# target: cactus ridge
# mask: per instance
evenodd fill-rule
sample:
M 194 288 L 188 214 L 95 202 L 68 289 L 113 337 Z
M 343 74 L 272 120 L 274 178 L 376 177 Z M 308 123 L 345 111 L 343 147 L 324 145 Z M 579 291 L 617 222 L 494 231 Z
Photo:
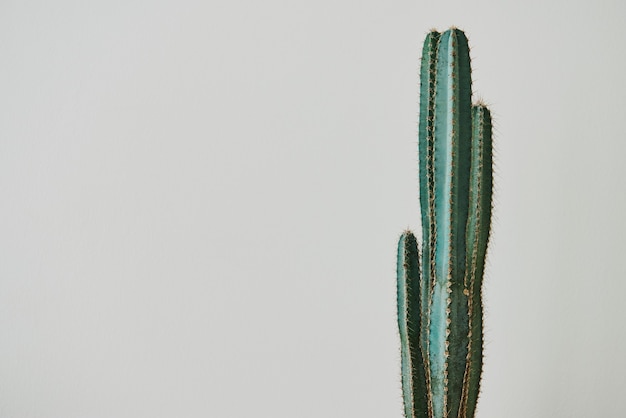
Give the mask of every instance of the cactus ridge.
M 419 166 L 420 201 L 423 245 L 420 264 L 417 240 L 409 230 L 402 234 L 398 248 L 398 322 L 401 336 L 403 397 L 406 417 L 413 418 L 473 417 L 478 396 L 482 363 L 482 307 L 481 290 L 491 217 L 492 162 L 491 117 L 488 109 L 482 104 L 472 106 L 471 73 L 468 41 L 461 29 L 452 28 L 442 34 L 431 30 L 424 42 L 420 75 Z

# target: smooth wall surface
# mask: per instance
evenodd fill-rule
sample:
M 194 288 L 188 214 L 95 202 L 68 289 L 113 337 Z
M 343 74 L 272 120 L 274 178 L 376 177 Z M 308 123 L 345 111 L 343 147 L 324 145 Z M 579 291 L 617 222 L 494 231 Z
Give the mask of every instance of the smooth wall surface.
M 429 29 L 455 25 L 467 32 L 472 50 L 475 98 L 483 98 L 494 112 L 497 167 L 495 216 L 485 289 L 487 346 L 478 418 L 621 418 L 626 412 L 621 398 L 626 384 L 625 242 L 626 60 L 623 1 L 447 1 L 443 2 L 350 0 L 283 1 L 5 1 L 0 2 L 0 414 L 3 418 L 247 417 L 402 417 L 398 340 L 395 318 L 395 248 L 398 235 L 407 227 L 419 232 L 417 162 L 418 69 L 422 41 Z

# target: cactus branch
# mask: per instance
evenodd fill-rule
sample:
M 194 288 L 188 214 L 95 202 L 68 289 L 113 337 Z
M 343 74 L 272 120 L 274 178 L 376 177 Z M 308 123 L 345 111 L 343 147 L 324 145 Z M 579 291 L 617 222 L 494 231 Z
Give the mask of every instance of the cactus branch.
M 406 417 L 428 418 L 426 381 L 425 370 L 422 353 L 419 347 L 419 339 L 421 326 L 419 290 L 419 278 L 420 272 L 418 248 L 416 238 L 410 231 L 406 231 L 401 237 L 398 245 L 397 276 L 397 290 L 398 320 L 401 342 L 402 382 L 405 413 Z

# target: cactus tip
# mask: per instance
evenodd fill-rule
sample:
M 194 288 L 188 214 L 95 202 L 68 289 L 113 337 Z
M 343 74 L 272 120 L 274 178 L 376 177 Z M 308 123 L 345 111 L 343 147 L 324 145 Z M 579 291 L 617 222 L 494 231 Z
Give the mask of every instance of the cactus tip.
M 486 101 L 481 97 L 479 96 L 476 101 L 475 104 L 475 106 L 480 107 L 484 107 L 482 108 L 488 107 L 488 105 Z

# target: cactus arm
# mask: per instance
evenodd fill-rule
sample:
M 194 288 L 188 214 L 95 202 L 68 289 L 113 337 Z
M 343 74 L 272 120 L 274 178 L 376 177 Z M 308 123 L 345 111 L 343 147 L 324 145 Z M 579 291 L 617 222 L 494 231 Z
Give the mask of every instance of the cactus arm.
M 471 78 L 467 40 L 462 32 L 452 28 L 441 35 L 437 60 L 434 132 L 434 187 L 435 217 L 430 221 L 435 223 L 434 267 L 434 285 L 431 292 L 430 321 L 428 333 L 428 348 L 430 383 L 433 401 L 433 417 L 438 418 L 457 416 L 460 402 L 467 355 L 469 324 L 467 291 L 464 287 L 465 263 L 465 241 L 468 201 L 471 127 Z
M 470 210 L 467 229 L 467 264 L 466 285 L 470 291 L 470 334 L 464 392 L 462 403 L 463 417 L 473 418 L 478 398 L 483 357 L 482 306 L 482 298 L 481 293 L 486 253 L 489 238 L 491 219 L 491 204 L 493 180 L 492 175 L 492 129 L 490 112 L 483 104 L 472 106 L 472 142 L 470 200 Z
M 435 101 L 435 89 L 437 54 L 437 50 L 440 33 L 432 30 L 427 36 L 424 42 L 421 62 L 420 81 L 420 101 L 419 138 L 418 149 L 419 155 L 420 203 L 422 226 L 422 278 L 420 282 L 420 295 L 422 331 L 420 337 L 421 349 L 423 353 L 428 353 L 428 331 L 431 288 L 435 284 L 430 280 L 432 276 L 430 272 L 434 269 L 434 253 L 430 248 L 434 248 L 435 230 L 435 223 L 430 221 L 434 218 L 434 196 L 432 187 L 434 172 L 434 123 Z M 428 389 L 430 378 L 428 356 L 425 356 L 426 376 L 426 383 Z M 430 390 L 427 390 L 427 400 L 430 412 L 432 410 L 432 399 Z
M 406 418 L 428 418 L 427 395 L 425 369 L 420 344 L 421 315 L 419 291 L 419 281 L 420 271 L 418 247 L 416 238 L 410 231 L 406 231 L 400 238 L 398 246 L 397 271 L 397 295 L 398 323 L 401 342 L 401 363 L 404 410 Z

